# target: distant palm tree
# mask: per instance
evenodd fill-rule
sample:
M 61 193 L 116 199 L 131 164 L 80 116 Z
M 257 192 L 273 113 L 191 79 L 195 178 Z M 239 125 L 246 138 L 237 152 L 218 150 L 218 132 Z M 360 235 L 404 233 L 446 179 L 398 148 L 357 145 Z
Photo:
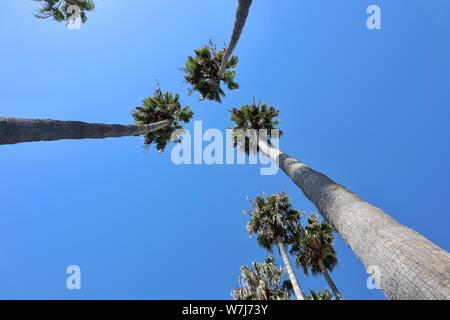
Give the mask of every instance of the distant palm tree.
M 222 59 L 220 68 L 218 72 L 218 76 L 222 77 L 226 70 L 228 66 L 229 61 L 232 56 L 232 54 L 237 45 L 245 25 L 249 12 L 253 0 L 239 0 L 238 5 L 234 27 L 230 42 L 224 54 Z
M 246 266 L 241 266 L 241 275 L 239 281 L 241 287 L 233 290 L 232 293 L 233 300 L 288 300 L 291 296 L 288 281 L 281 282 L 285 273 L 284 269 L 276 266 L 273 258 L 268 256 L 263 263 L 254 262 L 252 263 L 253 269 Z
M 285 244 L 288 239 L 288 229 L 290 225 L 297 222 L 300 216 L 300 212 L 292 208 L 289 198 L 285 193 L 277 193 L 270 196 L 265 195 L 259 196 L 252 203 L 252 210 L 245 213 L 251 218 L 247 225 L 247 230 L 250 235 L 256 234 L 258 244 L 269 252 L 272 252 L 273 246 L 278 246 L 279 251 L 284 263 L 291 282 L 293 289 L 298 300 L 304 300 L 302 293 L 295 274 L 293 270 L 287 253 Z
M 95 6 L 94 1 L 90 0 L 33 0 L 40 3 L 41 3 L 41 7 L 34 15 L 36 18 L 43 19 L 53 18 L 56 22 L 68 21 L 75 12 L 71 11 L 71 6 L 76 6 L 79 10 L 79 14 L 82 21 L 84 23 L 88 20 L 86 12 L 90 12 L 94 10 Z
M 291 254 L 296 256 L 296 264 L 301 267 L 307 276 L 310 270 L 313 275 L 323 274 L 338 301 L 344 299 L 329 274 L 333 270 L 337 264 L 336 252 L 333 246 L 333 227 L 326 221 L 320 222 L 316 216 L 312 215 L 308 220 L 308 225 L 304 228 L 299 224 L 295 225 L 291 238 Z
M 315 290 L 311 289 L 310 291 L 311 295 L 307 296 L 306 295 L 306 300 L 332 300 L 332 296 L 328 289 L 324 289 L 323 291 L 316 292 Z
M 134 136 L 145 135 L 145 146 L 148 148 L 150 144 L 155 143 L 158 151 L 163 151 L 165 146 L 171 139 L 172 132 L 181 128 L 180 122 L 188 122 L 193 115 L 189 107 L 182 108 L 178 100 L 180 96 L 165 92 L 161 92 L 158 88 L 152 97 L 146 99 L 143 106 L 137 108 L 133 113 L 137 125 L 127 125 L 107 124 L 89 123 L 74 121 L 60 121 L 54 120 L 32 119 L 0 118 L 0 145 L 39 141 L 49 141 L 67 139 L 100 139 L 114 137 Z
M 378 275 L 378 284 L 382 289 L 387 297 L 394 299 L 450 299 L 450 254 L 445 251 L 414 231 L 400 224 L 381 210 L 366 202 L 350 190 L 338 184 L 325 175 L 316 171 L 294 158 L 273 147 L 270 129 L 275 129 L 279 123 L 275 119 L 279 113 L 274 107 L 254 103 L 238 109 L 232 109 L 231 119 L 235 124 L 235 132 L 244 131 L 252 129 L 260 130 L 265 129 L 269 130 L 266 136 L 251 142 L 257 146 L 257 150 L 269 157 L 283 170 L 302 191 L 307 198 L 312 201 L 322 215 L 337 231 L 367 268 L 375 267 L 380 271 Z M 304 139 L 308 139 L 308 135 L 304 133 Z M 237 148 L 239 143 L 234 143 Z
M 217 51 L 212 42 L 209 43 L 209 44 L 195 50 L 195 56 L 189 56 L 184 68 L 182 69 L 185 73 L 185 81 L 192 85 L 189 91 L 191 95 L 195 91 L 199 91 L 202 100 L 211 100 L 221 103 L 221 98 L 225 97 L 225 93 L 221 87 L 221 82 L 225 83 L 229 90 L 234 90 L 239 88 L 239 86 L 234 80 L 236 73 L 235 69 L 238 63 L 238 59 L 236 56 L 232 56 L 226 64 L 226 70 L 220 77 L 218 74 L 223 55 L 223 50 Z

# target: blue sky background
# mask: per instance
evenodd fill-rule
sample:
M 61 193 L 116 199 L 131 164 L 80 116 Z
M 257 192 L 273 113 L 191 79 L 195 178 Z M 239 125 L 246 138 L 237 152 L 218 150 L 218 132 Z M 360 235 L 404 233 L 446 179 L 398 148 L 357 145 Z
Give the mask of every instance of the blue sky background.
M 181 93 L 182 103 L 191 105 L 205 128 L 230 128 L 228 109 L 249 102 L 255 97 L 280 108 L 281 128 L 286 132 L 280 147 L 353 190 L 372 203 L 384 209 L 398 221 L 416 230 L 446 250 L 450 250 L 448 205 L 450 170 L 450 110 L 450 3 L 446 0 L 345 0 L 289 0 L 281 1 L 255 0 L 241 41 L 235 53 L 240 57 L 237 79 L 242 89 L 229 93 L 223 105 L 198 101 L 198 95 L 189 96 L 180 70 L 188 54 L 211 38 L 221 45 L 229 40 L 237 1 L 165 0 L 96 1 L 97 8 L 80 31 L 68 31 L 63 24 L 33 18 L 34 2 L 26 0 L 4 2 L 0 16 L 0 117 L 48 118 L 113 123 L 131 123 L 130 111 L 152 92 L 157 78 L 163 89 Z M 284 191 L 291 195 L 296 208 L 313 213 L 314 208 L 282 172 L 275 176 L 259 176 L 259 166 L 174 166 L 170 159 L 170 147 L 162 156 L 153 151 L 145 153 L 140 138 L 33 143 L 0 147 L 0 298 L 104 299 L 229 299 L 231 290 L 236 287 L 240 266 L 264 258 L 266 254 L 245 231 L 246 218 L 241 211 L 248 209 L 247 196 Z M 384 298 L 380 291 L 367 289 L 365 268 L 337 235 L 336 244 L 340 263 L 332 275 L 345 298 L 352 299 Z M 382 10 L 382 31 L 369 31 L 366 27 L 366 9 L 369 4 L 379 4 Z M 73 263 L 82 268 L 82 291 L 66 290 L 66 267 Z M 298 272 L 302 290 L 325 288 L 326 284 L 322 278 L 307 278 Z

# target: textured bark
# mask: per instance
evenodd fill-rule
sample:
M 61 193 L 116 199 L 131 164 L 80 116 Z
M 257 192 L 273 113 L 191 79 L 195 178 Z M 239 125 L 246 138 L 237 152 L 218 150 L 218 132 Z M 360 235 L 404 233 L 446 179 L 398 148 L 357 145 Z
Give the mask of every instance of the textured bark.
M 264 141 L 259 141 L 260 151 L 275 161 L 279 166 L 314 204 L 327 221 L 333 226 L 366 267 L 376 268 L 380 271 L 378 284 L 389 299 L 450 299 L 450 254 L 437 246 L 416 232 L 400 224 L 378 208 L 366 202 L 351 191 L 333 181 L 323 174 L 316 171 L 297 160 L 267 145 Z
M 328 272 L 322 261 L 319 261 L 319 266 L 325 278 L 333 292 L 336 299 L 339 300 L 343 300 L 343 297 L 339 291 L 331 277 Z
M 0 145 L 22 143 L 22 142 L 45 141 L 68 139 L 100 139 L 112 137 L 137 136 L 145 134 L 159 130 L 169 125 L 171 121 L 167 120 L 151 124 L 138 126 L 134 125 L 103 124 L 79 122 L 75 121 L 65 121 L 32 119 L 0 118 Z
M 250 7 L 252 3 L 252 0 L 239 0 L 238 8 L 237 9 L 234 27 L 231 39 L 222 59 L 221 66 L 218 73 L 219 77 L 222 77 L 225 72 L 228 63 L 230 58 L 231 58 L 232 54 L 238 43 L 246 22 L 249 12 Z
M 304 300 L 304 297 L 302 293 L 295 274 L 292 267 L 283 242 L 281 238 L 278 238 L 277 241 L 281 257 L 282 257 L 284 263 L 294 291 L 296 296 L 297 300 Z

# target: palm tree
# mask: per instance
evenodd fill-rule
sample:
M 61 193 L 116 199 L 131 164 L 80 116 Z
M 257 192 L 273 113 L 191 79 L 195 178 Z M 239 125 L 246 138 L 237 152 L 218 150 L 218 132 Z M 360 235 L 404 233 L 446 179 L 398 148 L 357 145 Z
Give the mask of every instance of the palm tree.
M 332 296 L 328 289 L 325 289 L 321 291 L 317 292 L 315 290 L 311 289 L 310 291 L 311 295 L 310 296 L 306 296 L 306 300 L 332 300 Z
M 276 267 L 273 257 L 267 257 L 263 263 L 254 262 L 252 263 L 253 269 L 246 266 L 241 266 L 241 275 L 239 281 L 241 287 L 233 290 L 232 293 L 233 300 L 288 300 L 291 295 L 289 287 L 289 281 L 285 281 L 281 284 L 285 272 L 282 268 Z
M 297 223 L 300 216 L 300 212 L 292 208 L 289 198 L 286 194 L 280 192 L 270 196 L 263 195 L 256 198 L 255 201 L 251 201 L 252 207 L 252 211 L 246 211 L 246 214 L 251 218 L 247 225 L 247 230 L 250 235 L 257 234 L 257 241 L 260 246 L 271 253 L 273 246 L 277 245 L 292 284 L 293 289 L 298 300 L 304 300 L 295 274 L 292 267 L 287 253 L 285 244 L 288 239 L 288 229 L 291 224 Z
M 170 121 L 168 120 L 142 126 L 110 124 L 90 123 L 75 121 L 62 121 L 46 119 L 30 119 L 8 118 L 0 118 L 0 145 L 39 141 L 49 141 L 67 139 L 98 139 L 114 137 L 136 136 L 159 130 L 169 125 Z
M 221 103 L 221 98 L 226 96 L 221 86 L 221 82 L 225 83 L 229 90 L 234 90 L 239 88 L 239 86 L 234 80 L 236 73 L 235 69 L 238 63 L 238 59 L 236 56 L 232 56 L 226 64 L 226 70 L 220 77 L 218 74 L 222 59 L 224 50 L 217 51 L 215 46 L 210 40 L 209 44 L 195 50 L 194 56 L 189 56 L 184 68 L 182 69 L 185 73 L 185 81 L 192 85 L 188 92 L 191 94 L 195 91 L 199 91 L 202 100 L 211 100 Z
M 314 204 L 326 220 L 333 226 L 362 262 L 366 268 L 376 268 L 380 271 L 377 284 L 381 287 L 387 297 L 394 299 L 450 299 L 450 254 L 414 231 L 400 224 L 378 208 L 368 203 L 351 191 L 335 182 L 325 175 L 314 170 L 305 164 L 273 147 L 270 141 L 271 132 L 256 142 L 258 150 L 276 162 L 279 166 Z M 278 115 L 278 111 L 273 107 L 263 110 L 262 106 L 254 103 L 240 109 L 232 109 L 231 120 L 235 122 L 236 130 L 261 129 L 267 129 L 276 128 L 278 122 L 274 118 Z
M 228 63 L 231 57 L 233 52 L 237 45 L 244 28 L 249 12 L 253 0 L 239 0 L 238 5 L 233 32 L 228 46 L 222 59 L 220 68 L 218 72 L 218 76 L 222 77 L 228 67 Z
M 114 137 L 134 136 L 145 135 L 145 146 L 148 148 L 150 144 L 155 143 L 158 151 L 163 151 L 165 146 L 171 139 L 172 132 L 181 127 L 180 121 L 187 123 L 191 118 L 193 114 L 188 107 L 181 108 L 178 95 L 173 95 L 167 92 L 163 92 L 158 88 L 152 97 L 145 99 L 143 107 L 137 107 L 133 114 L 137 125 L 127 125 L 107 124 L 89 123 L 74 121 L 65 121 L 33 119 L 0 118 L 0 145 L 37 141 L 49 141 L 67 139 L 100 139 Z
M 328 222 L 324 221 L 320 222 L 316 216 L 312 215 L 308 220 L 308 225 L 304 228 L 299 224 L 296 224 L 291 236 L 291 252 L 296 258 L 296 264 L 301 267 L 307 276 L 310 270 L 313 275 L 323 274 L 338 301 L 344 299 L 329 274 L 333 270 L 337 264 L 336 252 L 333 246 L 333 228 Z
M 87 17 L 86 12 L 92 12 L 95 8 L 95 3 L 91 0 L 33 0 L 40 3 L 41 3 L 41 8 L 37 10 L 34 16 L 39 19 L 45 19 L 52 18 L 58 22 L 64 21 L 68 21 L 74 12 L 71 12 L 71 6 L 77 6 L 79 10 L 80 17 L 83 23 L 87 22 Z

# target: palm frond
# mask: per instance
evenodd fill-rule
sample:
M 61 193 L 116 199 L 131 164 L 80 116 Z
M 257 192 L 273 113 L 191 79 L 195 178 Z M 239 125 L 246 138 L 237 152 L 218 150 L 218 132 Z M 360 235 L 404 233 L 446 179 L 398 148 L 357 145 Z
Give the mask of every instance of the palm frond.
M 41 7 L 35 11 L 34 16 L 39 19 L 45 19 L 52 18 L 58 22 L 65 21 L 69 20 L 73 13 L 69 10 L 71 6 L 76 5 L 80 10 L 80 17 L 83 23 L 87 22 L 87 17 L 86 12 L 92 12 L 95 8 L 95 4 L 93 0 L 33 0 L 36 2 L 40 3 Z
M 309 220 L 305 228 L 299 225 L 292 229 L 289 236 L 289 242 L 291 245 L 291 252 L 296 258 L 296 262 L 297 266 L 302 268 L 305 274 L 309 274 L 310 271 L 314 276 L 323 272 L 319 262 L 323 263 L 327 271 L 331 271 L 337 266 L 337 256 L 333 244 L 334 238 L 333 234 L 334 230 L 332 226 L 326 221 L 320 221 L 317 215 L 313 215 L 307 219 Z
M 144 141 L 144 146 L 147 150 L 153 144 L 155 144 L 158 151 L 163 152 L 169 141 L 180 142 L 179 137 L 174 137 L 173 133 L 178 130 L 183 128 L 181 123 L 188 123 L 194 114 L 189 106 L 181 107 L 179 100 L 179 94 L 173 94 L 169 92 L 162 92 L 159 87 L 154 92 L 153 96 L 147 98 L 143 101 L 143 105 L 135 109 L 132 114 L 136 124 L 141 125 L 149 124 L 167 120 L 171 120 L 170 125 L 156 132 L 153 132 L 146 135 Z
M 332 300 L 332 296 L 331 292 L 327 289 L 317 292 L 315 290 L 311 289 L 310 291 L 311 295 L 305 297 L 307 301 L 308 300 Z
M 275 107 L 266 105 L 254 99 L 251 104 L 243 105 L 240 109 L 236 108 L 231 108 L 231 120 L 235 125 L 233 129 L 232 136 L 233 146 L 241 150 L 247 154 L 252 154 L 259 151 L 258 143 L 259 139 L 264 139 L 271 146 L 271 138 L 278 138 L 283 135 L 282 131 L 277 128 L 279 121 L 275 119 L 279 116 L 279 112 Z
M 283 268 L 276 266 L 275 261 L 272 257 L 267 257 L 263 263 L 253 262 L 251 268 L 244 266 L 241 267 L 241 274 L 239 280 L 240 288 L 234 289 L 232 292 L 232 296 L 234 300 L 286 300 L 290 299 L 292 295 L 288 285 L 286 285 L 286 281 L 282 282 L 285 275 L 285 271 Z
M 191 94 L 197 90 L 200 94 L 200 100 L 211 100 L 221 103 L 225 93 L 221 87 L 222 82 L 226 85 L 229 90 L 235 90 L 239 88 L 239 86 L 234 80 L 236 76 L 235 68 L 237 67 L 238 62 L 238 58 L 233 56 L 227 66 L 226 72 L 221 77 L 218 74 L 224 51 L 224 50 L 217 51 L 215 46 L 211 41 L 209 44 L 195 50 L 194 55 L 188 57 L 184 68 L 182 69 L 185 73 L 185 81 L 192 85 L 189 91 Z

